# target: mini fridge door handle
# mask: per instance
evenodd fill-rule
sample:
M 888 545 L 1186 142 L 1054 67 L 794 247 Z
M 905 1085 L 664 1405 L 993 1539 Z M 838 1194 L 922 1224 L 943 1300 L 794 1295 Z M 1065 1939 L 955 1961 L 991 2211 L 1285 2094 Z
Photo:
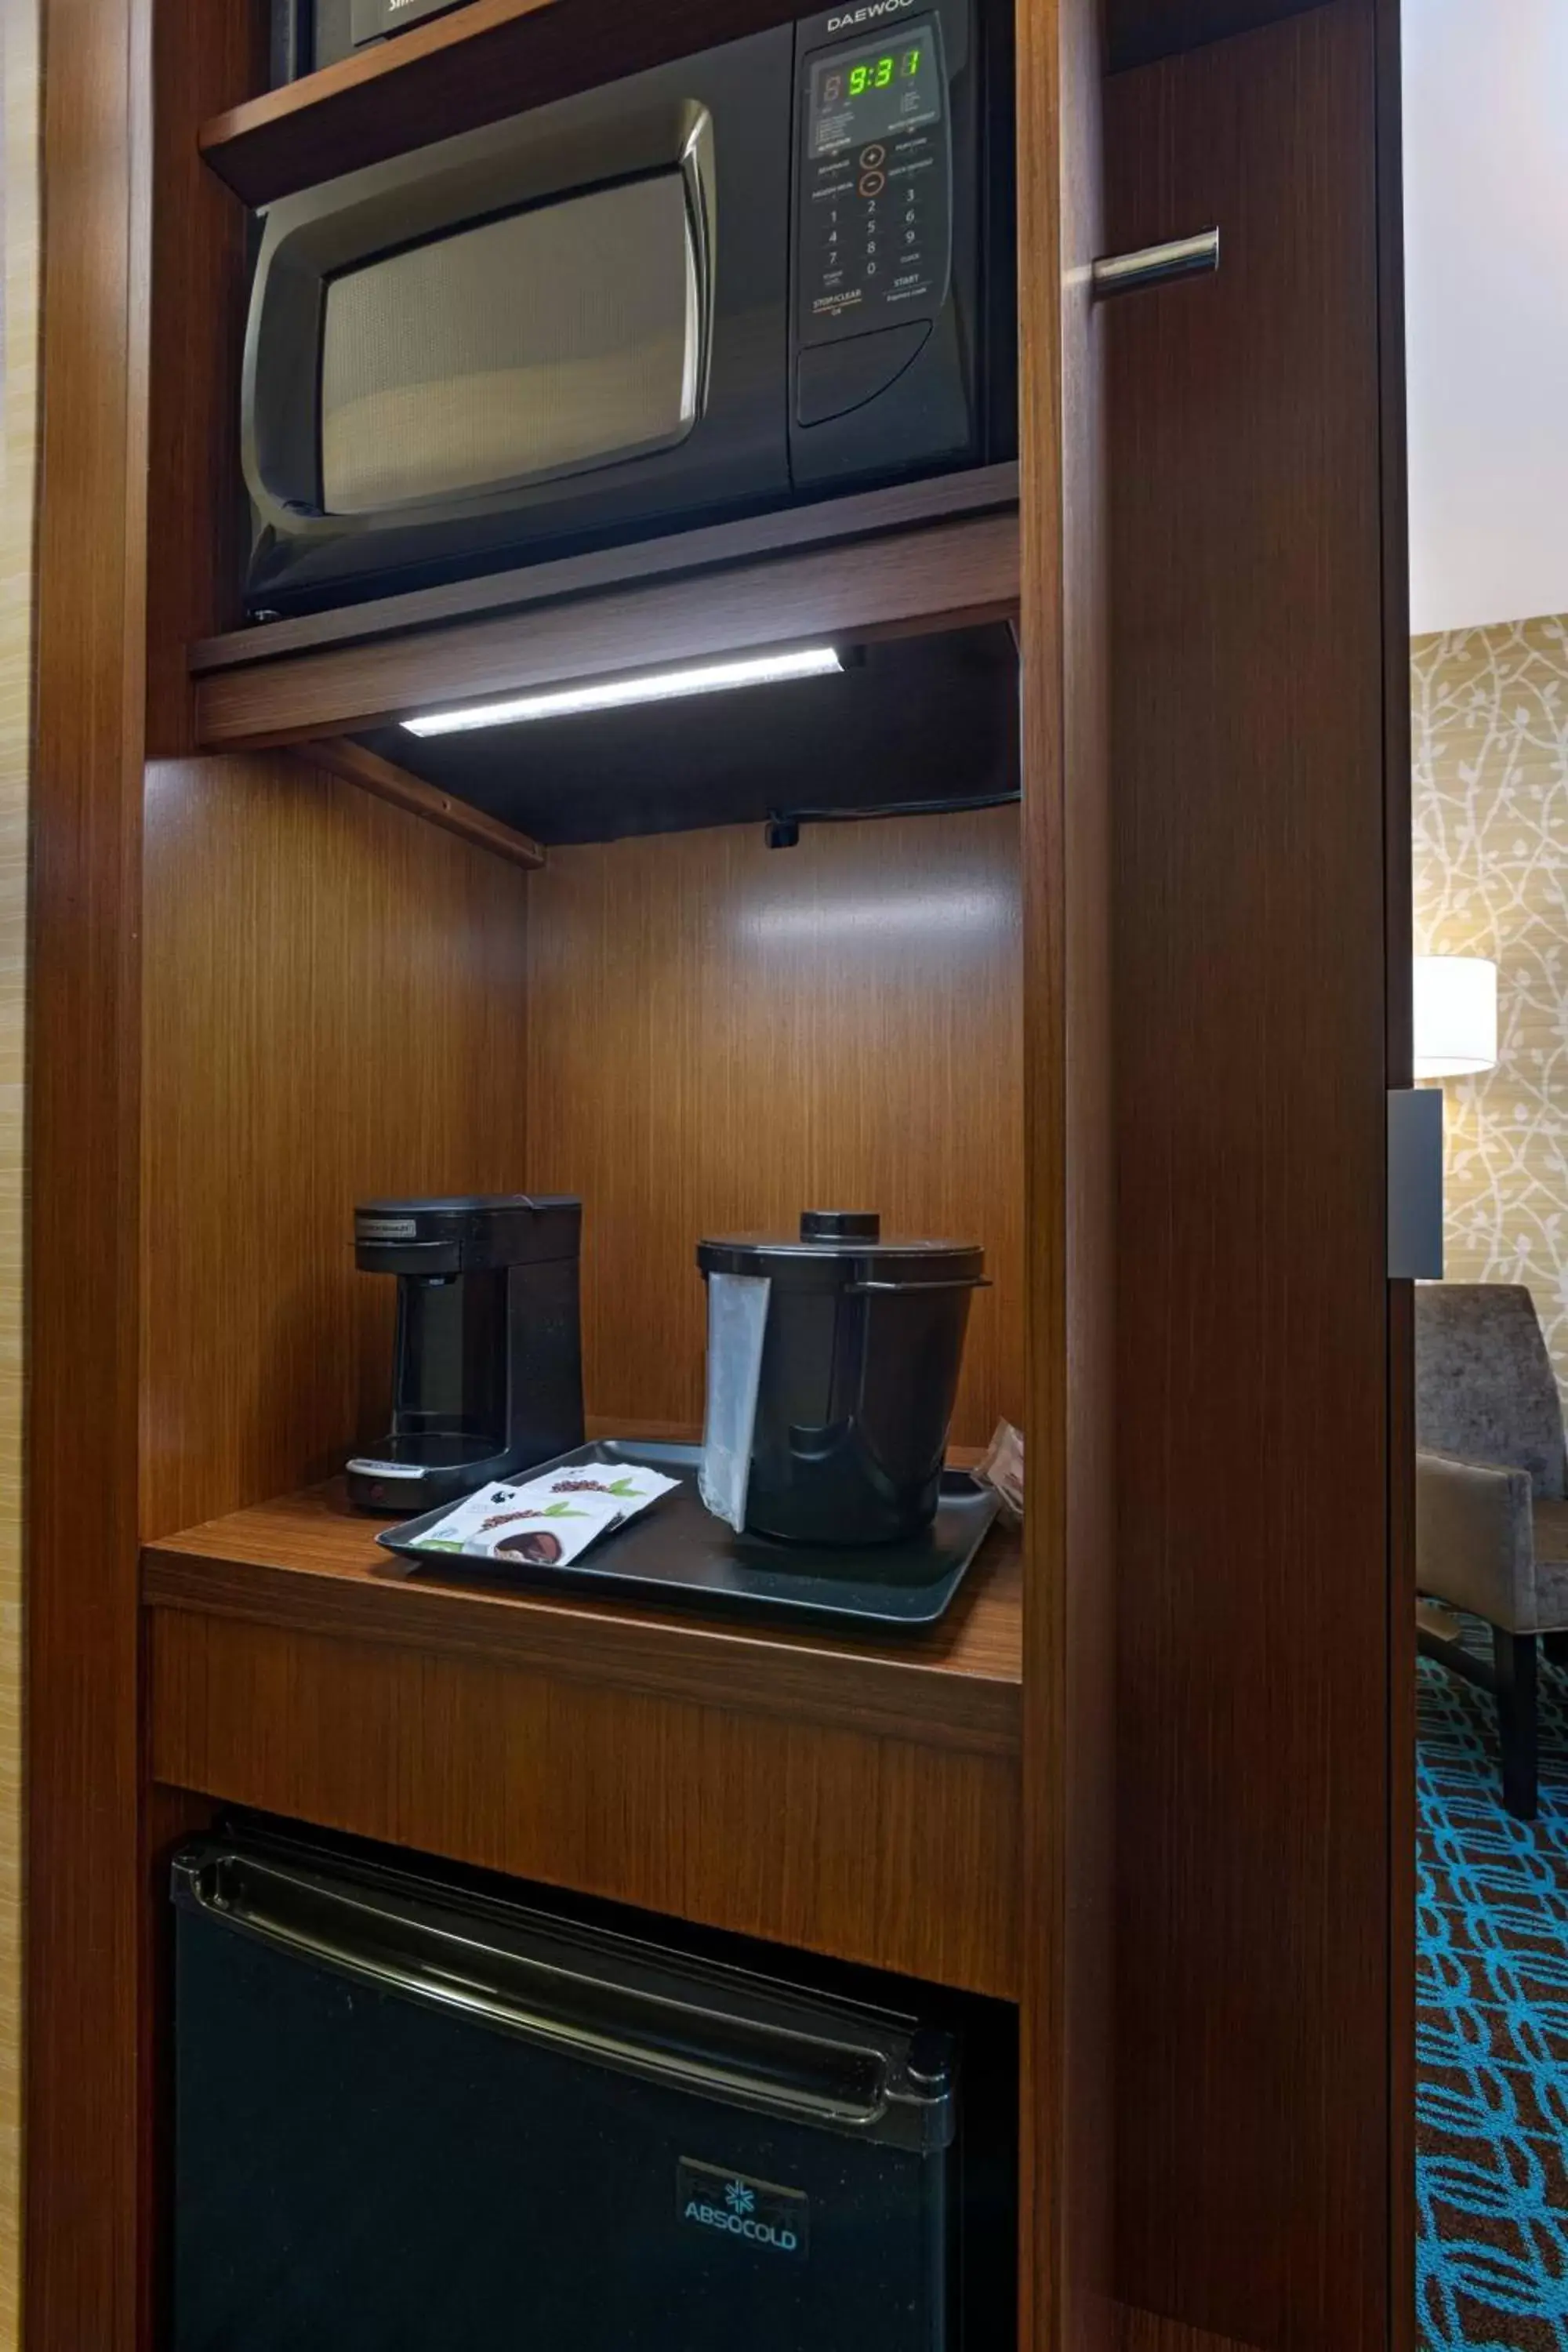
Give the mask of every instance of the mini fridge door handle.
M 923 2147 L 943 2144 L 951 2130 L 947 2099 L 913 2079 L 903 2052 L 837 2036 L 826 2017 L 820 2036 L 701 2002 L 701 1979 L 694 1979 L 689 2000 L 595 1974 L 569 1955 L 550 1958 L 529 1953 L 501 1929 L 488 1933 L 486 1913 L 441 1912 L 393 1886 L 297 1869 L 271 1857 L 226 1847 L 181 1854 L 174 1867 L 174 1901 L 275 1947 L 395 1993 L 597 2063 L 826 2127 Z

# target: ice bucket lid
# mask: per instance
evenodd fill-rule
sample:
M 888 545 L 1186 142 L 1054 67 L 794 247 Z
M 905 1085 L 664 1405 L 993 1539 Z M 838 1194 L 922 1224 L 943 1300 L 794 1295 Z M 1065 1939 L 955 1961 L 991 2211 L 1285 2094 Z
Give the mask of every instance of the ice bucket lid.
M 984 1276 L 984 1252 L 980 1244 L 937 1239 L 882 1238 L 879 1213 L 860 1211 L 813 1210 L 802 1213 L 799 1234 L 790 1238 L 752 1234 L 701 1240 L 696 1260 L 702 1273 L 762 1276 L 787 1286 L 822 1288 L 862 1283 L 900 1286 L 978 1286 Z

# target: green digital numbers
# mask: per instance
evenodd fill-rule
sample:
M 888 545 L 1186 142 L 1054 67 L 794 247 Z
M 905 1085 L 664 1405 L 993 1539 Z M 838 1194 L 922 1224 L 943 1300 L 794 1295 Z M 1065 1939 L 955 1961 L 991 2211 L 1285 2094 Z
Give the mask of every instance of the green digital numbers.
M 917 45 L 900 54 L 889 54 L 852 66 L 848 72 L 847 90 L 850 100 L 858 99 L 872 91 L 888 89 L 899 79 L 914 79 L 921 69 L 923 50 Z

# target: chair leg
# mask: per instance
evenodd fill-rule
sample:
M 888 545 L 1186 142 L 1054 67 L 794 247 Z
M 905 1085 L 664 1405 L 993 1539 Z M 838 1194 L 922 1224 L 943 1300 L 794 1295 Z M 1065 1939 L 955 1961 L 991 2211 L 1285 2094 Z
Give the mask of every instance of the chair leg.
M 1492 1635 L 1505 1808 L 1516 1818 L 1531 1822 L 1538 1817 L 1538 1787 L 1537 1636 L 1518 1635 L 1494 1626 Z

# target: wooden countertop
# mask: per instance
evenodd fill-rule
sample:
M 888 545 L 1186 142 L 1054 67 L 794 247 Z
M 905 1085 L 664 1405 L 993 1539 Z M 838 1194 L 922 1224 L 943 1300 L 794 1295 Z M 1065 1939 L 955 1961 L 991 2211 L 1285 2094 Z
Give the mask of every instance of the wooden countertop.
M 340 1481 L 231 1514 L 145 1547 L 142 1587 L 146 1605 L 241 1620 L 269 1627 L 518 1664 L 595 1685 L 1011 1759 L 1019 1752 L 1021 1682 L 1021 1558 L 1016 1534 L 994 1528 L 945 1621 L 923 1635 L 867 1641 L 808 1627 L 651 1611 L 620 1600 L 549 1595 L 423 1572 L 414 1576 L 373 1540 L 382 1522 L 348 1509 Z

